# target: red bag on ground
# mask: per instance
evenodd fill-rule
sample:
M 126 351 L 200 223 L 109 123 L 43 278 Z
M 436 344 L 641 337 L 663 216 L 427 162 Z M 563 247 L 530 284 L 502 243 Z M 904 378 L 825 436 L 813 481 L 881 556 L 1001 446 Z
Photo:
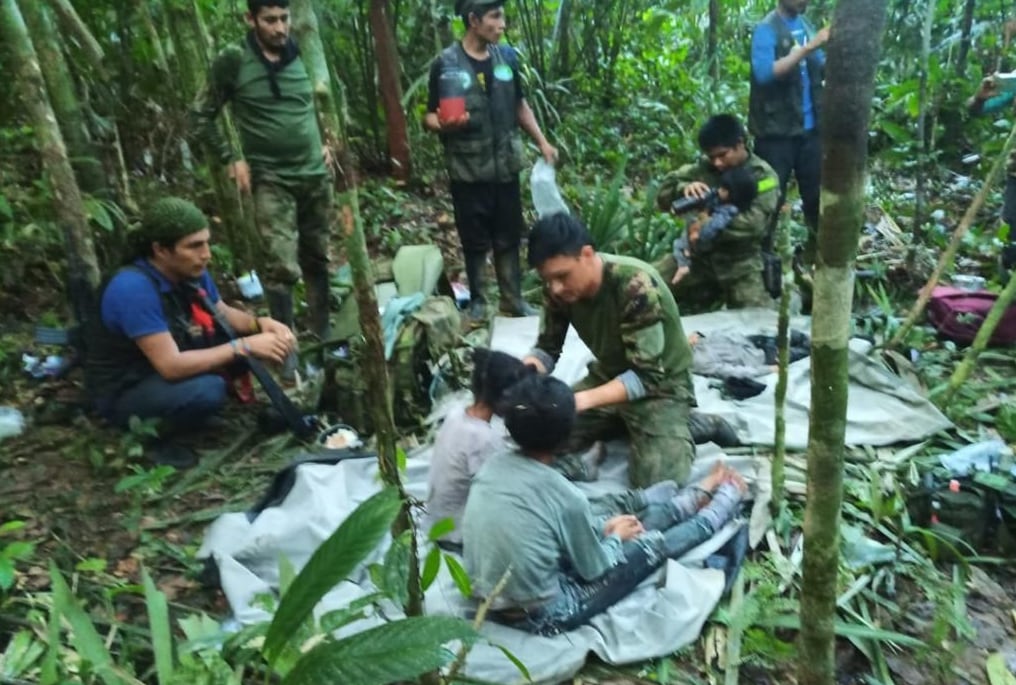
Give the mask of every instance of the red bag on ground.
M 947 286 L 937 286 L 933 291 L 927 309 L 927 317 L 932 326 L 944 337 L 958 343 L 969 344 L 974 340 L 983 321 L 997 300 L 997 295 L 987 291 L 967 291 Z M 989 341 L 990 346 L 1004 346 L 1016 344 L 1016 304 L 1007 309 Z

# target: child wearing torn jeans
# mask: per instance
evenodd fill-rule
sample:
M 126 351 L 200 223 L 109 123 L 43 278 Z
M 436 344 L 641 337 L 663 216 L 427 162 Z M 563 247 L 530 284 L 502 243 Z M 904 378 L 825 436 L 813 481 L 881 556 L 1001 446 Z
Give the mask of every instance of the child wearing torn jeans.
M 499 454 L 488 460 L 473 481 L 464 517 L 463 540 L 465 561 L 477 598 L 491 598 L 491 619 L 533 633 L 552 635 L 579 627 L 632 592 L 636 587 L 669 558 L 676 558 L 706 540 L 736 515 L 747 488 L 738 473 L 719 464 L 700 484 L 679 490 L 671 482 L 593 502 L 552 467 L 555 451 L 567 438 L 575 419 L 574 395 L 565 383 L 544 375 L 527 377 L 512 387 L 505 397 L 504 423 L 520 449 Z M 637 510 L 644 518 L 628 513 L 617 515 L 617 510 Z M 500 592 L 493 592 L 507 574 Z

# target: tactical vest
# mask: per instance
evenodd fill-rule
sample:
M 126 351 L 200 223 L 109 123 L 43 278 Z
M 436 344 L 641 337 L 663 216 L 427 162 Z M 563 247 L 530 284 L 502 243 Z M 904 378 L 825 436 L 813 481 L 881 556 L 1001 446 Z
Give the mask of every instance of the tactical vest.
M 115 274 L 102 283 L 92 315 L 87 325 L 87 355 L 85 367 L 85 380 L 88 393 L 95 399 L 112 399 L 150 375 L 157 372 L 134 340 L 108 329 L 101 319 L 101 304 L 105 291 Z M 176 288 L 167 293 L 161 292 L 158 280 L 144 268 L 134 265 L 127 265 L 116 273 L 132 270 L 143 274 L 150 279 L 152 286 L 159 293 L 170 334 L 181 351 L 208 347 L 209 343 L 192 318 L 191 310 L 193 302 L 201 303 L 196 297 Z
M 444 145 L 446 162 L 451 180 L 466 182 L 509 182 L 517 180 L 523 165 L 523 152 L 516 114 L 517 101 L 513 74 L 504 81 L 498 74 L 506 74 L 505 68 L 513 72 L 516 67 L 505 55 L 499 47 L 493 45 L 489 48 L 494 77 L 488 87 L 490 91 L 489 96 L 480 85 L 475 70 L 460 44 L 455 44 L 442 51 L 440 58 L 442 71 L 457 68 L 469 75 L 470 80 L 465 92 L 466 108 L 471 119 L 465 129 L 440 136 Z
M 803 87 L 799 66 L 785 76 L 766 84 L 760 84 L 752 73 L 749 101 L 749 131 L 756 138 L 793 136 L 804 134 Z M 774 30 L 776 37 L 775 61 L 789 54 L 796 43 L 792 34 L 777 12 L 773 11 L 762 21 Z M 810 84 L 810 91 L 816 128 L 820 119 L 820 106 L 824 68 L 813 53 L 805 58 Z M 810 25 L 802 18 L 809 40 L 814 32 Z

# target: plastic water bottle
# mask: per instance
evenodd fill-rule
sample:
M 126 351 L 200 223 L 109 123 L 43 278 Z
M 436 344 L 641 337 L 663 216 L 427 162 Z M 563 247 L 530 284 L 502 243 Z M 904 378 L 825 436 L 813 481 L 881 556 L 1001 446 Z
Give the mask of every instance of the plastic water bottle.
M 439 100 L 438 113 L 440 121 L 456 121 L 462 118 L 466 113 L 465 91 L 469 81 L 469 76 L 462 69 L 454 68 L 443 70 L 439 77 Z

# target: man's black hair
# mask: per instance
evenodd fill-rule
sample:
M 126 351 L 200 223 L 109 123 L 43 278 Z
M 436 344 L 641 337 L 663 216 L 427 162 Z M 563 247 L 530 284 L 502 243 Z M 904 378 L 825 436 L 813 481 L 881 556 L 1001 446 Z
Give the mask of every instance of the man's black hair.
M 289 0 L 247 0 L 248 10 L 252 17 L 256 18 L 259 12 L 262 8 L 273 7 L 283 8 L 284 9 L 289 7 Z
M 455 9 L 456 13 L 461 19 L 466 28 L 469 29 L 469 18 L 470 14 L 475 14 L 478 18 L 482 18 L 487 12 L 504 6 L 506 0 L 493 0 L 486 2 L 475 0 L 457 0 L 455 4 Z
M 740 212 L 746 212 L 758 194 L 758 184 L 753 173 L 746 165 L 728 169 L 721 174 L 718 186 L 727 189 L 729 193 L 728 202 L 737 207 Z
M 503 402 L 506 392 L 515 384 L 525 377 L 536 373 L 535 369 L 514 356 L 485 348 L 476 348 L 473 352 L 474 366 L 471 381 L 471 388 L 474 399 L 494 409 L 495 413 L 501 414 L 504 406 Z
M 739 143 L 747 142 L 747 135 L 745 129 L 737 117 L 731 114 L 720 114 L 710 117 L 700 129 L 698 135 L 698 143 L 701 150 L 706 151 L 719 147 L 733 148 Z
M 595 247 L 591 236 L 585 225 L 578 219 L 565 212 L 560 212 L 539 218 L 528 235 L 528 262 L 531 267 L 537 268 L 549 259 L 560 256 L 578 256 L 586 245 Z
M 566 383 L 549 375 L 535 374 L 526 377 L 511 387 L 505 396 L 503 417 L 508 432 L 524 453 L 528 454 L 553 452 L 562 446 L 570 435 L 576 416 L 574 393 Z

